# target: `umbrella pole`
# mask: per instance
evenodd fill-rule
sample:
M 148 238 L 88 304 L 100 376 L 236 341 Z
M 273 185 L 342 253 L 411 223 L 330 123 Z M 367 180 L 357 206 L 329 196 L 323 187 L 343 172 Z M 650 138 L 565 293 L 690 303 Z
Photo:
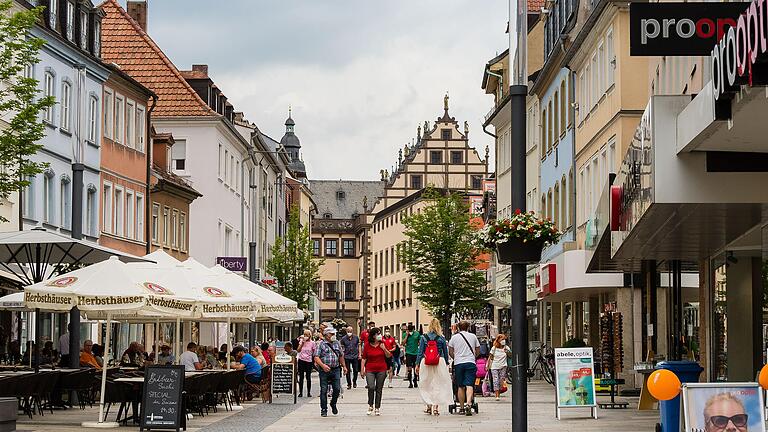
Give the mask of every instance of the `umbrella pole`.
M 227 329 L 226 338 L 228 350 L 230 353 L 233 347 L 231 337 L 231 318 L 227 316 Z M 229 372 L 231 366 L 230 363 L 229 359 L 229 355 L 227 354 L 226 368 Z
M 33 351 L 29 353 L 30 368 L 32 367 L 33 361 L 33 355 L 39 359 L 39 341 L 41 337 L 41 324 L 40 309 L 36 307 L 34 320 L 35 322 L 35 328 L 34 332 L 35 336 L 34 345 L 34 349 L 29 351 Z M 34 369 L 35 373 L 39 373 L 39 360 L 34 365 Z
M 175 350 L 176 354 L 175 361 L 176 364 L 179 364 L 180 350 L 180 319 L 177 315 L 176 321 L 175 342 Z
M 154 339 L 155 343 L 154 342 L 155 361 L 157 361 L 157 356 L 159 355 L 160 349 L 160 325 L 159 318 L 160 317 L 156 318 L 154 335 Z
M 104 361 L 102 367 L 102 371 L 99 408 L 99 417 L 97 422 L 83 422 L 82 427 L 101 428 L 117 428 L 119 425 L 115 422 L 106 422 L 104 416 L 105 397 L 108 362 L 108 356 L 110 343 L 111 331 L 110 332 L 112 321 L 111 312 L 107 313 L 105 342 Z

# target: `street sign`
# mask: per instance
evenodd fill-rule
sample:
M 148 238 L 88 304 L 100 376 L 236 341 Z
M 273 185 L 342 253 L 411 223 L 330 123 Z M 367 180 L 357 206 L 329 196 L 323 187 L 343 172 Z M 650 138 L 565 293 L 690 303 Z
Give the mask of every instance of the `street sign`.
M 243 272 L 247 271 L 247 257 L 217 257 L 216 262 L 223 267 L 228 270 L 235 272 Z

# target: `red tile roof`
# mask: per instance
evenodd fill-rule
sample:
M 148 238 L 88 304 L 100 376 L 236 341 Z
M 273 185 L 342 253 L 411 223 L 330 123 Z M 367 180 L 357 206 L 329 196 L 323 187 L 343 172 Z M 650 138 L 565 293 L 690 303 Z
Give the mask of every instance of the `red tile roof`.
M 175 66 L 149 36 L 127 13 L 116 0 L 107 0 L 99 6 L 106 13 L 102 23 L 101 54 L 104 61 L 114 63 L 136 80 L 155 92 L 159 97 L 153 115 L 160 117 L 191 116 L 219 116 L 199 96 L 190 86 Z

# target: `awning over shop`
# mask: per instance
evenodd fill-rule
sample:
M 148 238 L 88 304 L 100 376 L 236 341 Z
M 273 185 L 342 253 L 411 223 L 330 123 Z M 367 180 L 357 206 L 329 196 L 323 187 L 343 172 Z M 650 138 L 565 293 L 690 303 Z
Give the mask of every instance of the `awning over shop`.
M 604 192 L 600 203 L 607 208 L 610 231 L 610 260 L 606 259 L 604 237 L 600 237 L 590 262 L 590 269 L 627 268 L 627 263 L 643 260 L 680 260 L 694 268 L 697 262 L 716 253 L 764 220 L 768 220 L 768 172 L 743 172 L 714 170 L 712 161 L 719 154 L 701 151 L 678 153 L 679 122 L 688 121 L 681 114 L 691 101 L 690 96 L 653 96 L 646 109 L 616 178 L 609 192 Z M 719 127 L 729 127 L 721 122 Z M 768 100 L 763 105 L 768 109 Z

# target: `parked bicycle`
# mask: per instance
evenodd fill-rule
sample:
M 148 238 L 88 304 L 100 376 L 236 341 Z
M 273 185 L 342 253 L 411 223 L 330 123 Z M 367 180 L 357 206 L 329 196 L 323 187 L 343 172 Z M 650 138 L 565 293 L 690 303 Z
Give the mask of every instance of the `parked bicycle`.
M 538 348 L 530 350 L 530 353 L 535 353 L 536 357 L 533 363 L 527 371 L 527 376 L 529 380 L 535 376 L 537 371 L 539 371 L 541 377 L 548 383 L 554 385 L 555 380 L 554 361 L 554 354 L 547 348 L 546 344 L 543 344 Z

